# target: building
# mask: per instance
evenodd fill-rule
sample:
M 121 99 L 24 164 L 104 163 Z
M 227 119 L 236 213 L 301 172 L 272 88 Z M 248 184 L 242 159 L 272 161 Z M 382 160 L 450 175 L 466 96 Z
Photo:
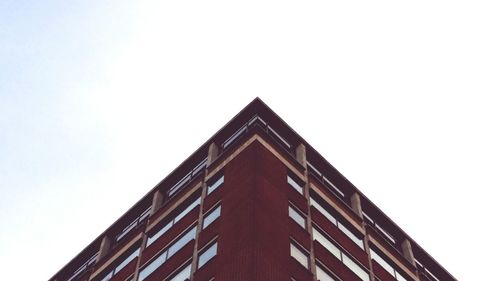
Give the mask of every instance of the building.
M 445 281 L 457 280 L 441 266 L 401 229 L 259 99 L 255 99 L 227 124 L 49 280 L 53 281 L 154 280 L 185 281 L 311 281 L 315 280 L 380 281 Z

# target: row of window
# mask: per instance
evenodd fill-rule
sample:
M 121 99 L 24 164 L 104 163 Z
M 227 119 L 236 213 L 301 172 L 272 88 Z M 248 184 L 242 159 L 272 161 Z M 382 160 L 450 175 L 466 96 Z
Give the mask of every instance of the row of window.
M 140 271 L 138 280 L 142 281 L 163 264 L 172 256 L 188 243 L 196 237 L 196 226 L 194 226 L 187 230 L 177 239 L 173 242 L 159 255 L 156 258 Z M 146 248 L 163 235 L 192 210 L 200 205 L 201 199 L 198 195 L 191 203 L 172 219 L 165 223 L 165 225 L 152 235 L 147 236 Z M 116 267 L 112 267 L 102 278 L 92 280 L 107 281 L 114 276 L 135 258 L 139 255 L 139 247 L 137 249 L 121 261 Z M 202 229 L 206 228 L 220 216 L 221 210 L 220 202 L 216 207 L 211 210 L 204 215 L 202 223 Z M 217 250 L 217 243 L 213 243 L 205 252 L 200 255 L 199 268 L 214 256 Z M 207 193 L 210 193 L 223 184 L 224 180 L 223 175 L 212 184 L 207 186 Z M 178 273 L 179 276 L 184 276 L 184 270 Z M 170 280 L 185 280 L 183 279 L 175 279 L 178 277 L 175 277 Z
M 187 261 L 185 264 L 178 272 L 173 274 L 173 275 L 166 280 L 170 281 L 182 281 L 189 280 L 190 276 L 191 276 L 192 270 L 191 261 Z M 205 249 L 203 251 L 199 256 L 198 261 L 198 269 L 200 268 L 210 260 L 217 255 L 217 242 L 216 242 L 211 245 Z
M 175 223 L 179 221 L 192 210 L 198 206 L 201 202 L 201 198 L 197 197 L 194 201 L 183 210 L 179 214 L 173 218 L 168 222 L 159 230 L 153 235 L 148 236 L 146 246 L 149 246 L 171 228 Z M 218 178 L 211 184 L 207 186 L 207 195 L 212 192 L 224 183 L 224 177 L 223 175 Z
M 314 239 L 320 243 L 353 272 L 363 281 L 369 281 L 369 275 L 367 271 L 355 261 L 330 239 L 326 237 L 318 227 L 314 226 L 312 230 Z M 363 239 L 360 238 L 343 224 L 334 216 L 334 212 L 328 210 L 311 196 L 310 201 L 312 206 L 316 208 L 321 213 L 333 224 L 362 249 L 365 250 Z M 376 260 L 381 266 L 395 277 L 399 281 L 409 281 L 392 266 L 372 249 L 372 259 Z M 289 215 L 297 224 L 306 230 L 306 216 L 290 202 L 288 211 Z M 301 263 L 304 267 L 309 268 L 309 262 L 308 255 L 291 243 L 291 256 Z M 318 280 L 338 280 L 320 266 L 316 268 Z M 288 175 L 287 180 L 288 184 L 303 195 L 303 187 L 298 182 Z
M 364 244 L 363 239 L 360 238 L 336 219 L 327 211 L 319 204 L 311 198 L 311 205 L 318 209 L 322 213 L 336 226 L 357 245 L 364 250 Z M 292 203 L 290 203 L 289 208 L 289 216 L 303 228 L 306 229 L 306 220 L 305 215 L 302 214 L 298 209 L 294 207 Z
M 182 219 L 188 213 L 199 205 L 201 201 L 201 197 L 197 197 L 196 199 L 176 216 L 169 221 L 157 232 L 153 235 L 147 237 L 146 247 L 150 245 L 165 233 L 176 223 Z
M 163 264 L 183 247 L 191 241 L 195 239 L 196 233 L 196 226 L 193 226 L 176 240 L 176 241 L 172 243 L 159 255 L 156 258 L 140 271 L 138 280 L 141 281 L 143 280 Z M 219 217 L 221 212 L 221 205 L 218 205 L 206 214 L 203 219 L 202 226 L 204 230 L 207 227 Z M 213 244 L 216 246 L 212 246 L 204 253 L 208 253 L 205 255 L 200 255 L 202 265 L 211 258 L 211 254 L 215 254 L 217 249 L 217 244 Z
M 196 225 L 181 235 L 176 241 L 172 243 L 159 255 L 156 258 L 140 271 L 138 280 L 141 281 L 147 277 L 163 264 L 183 247 L 192 240 L 194 240 L 196 235 Z
M 404 277 L 403 277 L 401 273 L 400 273 L 384 259 L 374 250 L 371 247 L 370 250 L 371 258 L 377 262 L 379 264 L 388 272 L 396 278 L 396 280 L 401 281 L 409 281 Z
M 313 239 L 317 241 L 327 249 L 332 254 L 341 261 L 359 277 L 365 281 L 369 281 L 369 276 L 366 270 L 359 265 L 352 259 L 338 246 L 333 243 L 331 239 L 327 238 L 317 226 L 313 226 Z M 373 250 L 371 249 L 372 258 L 380 264 L 384 269 L 390 273 L 399 281 L 409 281 L 385 260 Z M 291 255 L 301 263 L 304 267 L 308 268 L 308 256 L 291 243 Z M 303 217 L 297 213 L 293 207 L 289 206 L 289 213 L 291 218 L 302 226 L 305 224 Z
M 318 237 L 319 232 L 314 239 L 315 239 L 319 242 L 326 248 L 336 257 L 340 260 L 353 272 L 363 281 L 369 281 L 369 274 L 364 268 L 357 264 L 354 260 L 350 258 L 336 246 L 331 242 L 323 236 Z M 306 268 L 309 269 L 309 256 L 305 250 L 299 246 L 291 242 L 290 247 L 290 255 Z M 339 280 L 334 278 L 334 274 L 327 273 L 327 271 L 318 266 L 319 262 L 317 260 L 316 265 L 317 279 L 323 281 L 335 281 Z
M 363 240 L 356 235 L 350 230 L 346 227 L 336 218 L 320 204 L 311 196 L 311 206 L 313 206 L 317 209 L 326 217 L 345 234 L 357 245 L 364 250 L 364 245 Z M 299 184 L 299 180 L 296 179 L 288 174 L 287 177 L 287 183 L 301 194 L 304 194 L 304 184 Z M 296 221 L 300 225 L 305 229 L 305 218 L 292 208 L 290 206 L 289 211 L 290 217 Z
M 206 165 L 207 160 L 206 158 L 200 162 L 194 169 L 178 182 L 169 189 L 166 193 L 167 197 L 172 197 L 178 191 L 182 188 L 186 186 L 186 183 L 190 180 L 202 170 Z M 115 241 L 118 242 L 124 237 L 133 229 L 137 227 L 149 217 L 151 211 L 151 207 L 147 209 L 133 221 L 127 226 L 116 236 Z
M 138 257 L 140 248 L 138 246 L 137 249 L 130 254 L 126 257 L 116 266 L 109 269 L 107 273 L 105 273 L 103 277 L 99 279 L 95 279 L 92 281 L 107 281 L 111 279 L 114 276 L 128 264 L 135 258 Z
M 349 257 L 350 256 L 338 246 L 332 242 L 332 241 L 329 237 L 328 239 L 326 234 L 324 235 L 320 229 L 315 226 L 313 229 L 313 239 L 320 243 L 322 245 L 333 255 L 337 258 L 353 272 L 363 281 L 369 281 L 369 275 L 365 269 L 359 265 L 353 259 Z
M 314 207 L 320 212 L 331 222 L 345 234 L 357 245 L 364 250 L 364 246 L 363 239 L 360 238 L 356 235 L 350 230 L 346 227 L 336 218 L 332 215 L 332 212 L 327 211 L 327 210 L 312 197 L 310 198 L 311 204 Z

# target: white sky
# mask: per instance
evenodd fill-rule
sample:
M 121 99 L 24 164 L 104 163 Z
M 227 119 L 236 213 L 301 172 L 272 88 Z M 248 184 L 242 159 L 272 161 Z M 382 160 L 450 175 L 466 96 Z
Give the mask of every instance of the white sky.
M 492 280 L 496 278 L 499 246 L 495 238 L 500 229 L 497 222 L 500 157 L 499 107 L 500 81 L 500 9 L 497 1 L 260 1 L 73 1 L 5 1 L 0 1 L 0 260 L 3 280 L 47 280 L 256 96 L 260 97 L 288 123 L 459 280 Z

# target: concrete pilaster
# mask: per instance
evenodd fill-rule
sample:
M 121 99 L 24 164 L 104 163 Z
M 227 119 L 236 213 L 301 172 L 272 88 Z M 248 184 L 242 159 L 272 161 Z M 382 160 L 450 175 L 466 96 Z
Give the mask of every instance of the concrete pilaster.
M 163 193 L 158 190 L 154 193 L 153 198 L 151 210 L 151 214 L 153 214 L 162 206 L 163 202 Z
M 410 241 L 408 239 L 404 239 L 401 243 L 401 249 L 404 257 L 414 266 L 416 266 L 415 260 L 412 249 Z
M 218 156 L 219 154 L 219 148 L 217 144 L 213 143 L 212 142 L 209 146 L 208 150 L 207 165 L 207 166 L 211 164 Z
M 297 146 L 296 151 L 296 158 L 299 163 L 304 167 L 308 166 L 307 165 L 306 151 L 306 147 L 301 143 Z
M 363 216 L 361 204 L 361 199 L 359 194 L 357 193 L 353 193 L 355 194 L 352 194 L 350 199 L 351 203 L 351 207 L 354 212 L 359 216 L 361 217 Z
M 101 242 L 99 253 L 97 257 L 96 262 L 98 262 L 104 257 L 107 255 L 111 247 L 111 244 L 112 240 L 108 236 L 104 236 Z

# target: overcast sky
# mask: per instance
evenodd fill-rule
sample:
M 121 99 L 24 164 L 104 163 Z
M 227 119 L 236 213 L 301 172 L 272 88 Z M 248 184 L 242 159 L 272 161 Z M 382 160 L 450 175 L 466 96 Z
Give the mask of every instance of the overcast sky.
M 3 280 L 47 280 L 254 98 L 259 95 L 266 103 L 459 280 L 494 280 L 498 275 L 498 257 L 500 162 L 499 102 L 500 86 L 500 11 L 498 1 L 280 1 L 276 0 L 228 1 L 126 1 L 46 1 L 0 0 L 0 261 Z

